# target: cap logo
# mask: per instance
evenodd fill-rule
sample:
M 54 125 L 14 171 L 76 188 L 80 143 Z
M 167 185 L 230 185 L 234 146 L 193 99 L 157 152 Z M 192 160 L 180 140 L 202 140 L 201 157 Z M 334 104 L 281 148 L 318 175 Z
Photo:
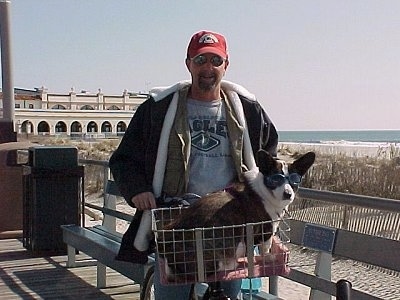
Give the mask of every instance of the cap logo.
M 205 34 L 199 39 L 199 43 L 210 44 L 218 43 L 219 42 L 217 38 L 212 34 L 211 34 L 207 33 L 209 34 Z
M 193 58 L 201 54 L 207 53 L 211 53 L 219 56 L 225 58 L 227 57 L 227 48 L 225 39 L 222 35 L 208 31 L 200 31 L 192 36 L 189 43 L 187 50 L 187 58 Z

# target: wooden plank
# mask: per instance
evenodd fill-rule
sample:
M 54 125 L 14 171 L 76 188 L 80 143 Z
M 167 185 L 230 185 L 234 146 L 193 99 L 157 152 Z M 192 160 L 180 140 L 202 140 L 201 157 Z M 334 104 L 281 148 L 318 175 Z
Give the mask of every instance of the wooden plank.
M 0 240 L 0 294 L 2 299 L 115 299 L 128 299 L 139 300 L 140 286 L 128 278 L 107 267 L 107 276 L 108 286 L 104 289 L 96 289 L 96 268 L 95 261 L 86 255 L 82 254 L 77 255 L 77 265 L 81 267 L 69 269 L 65 267 L 66 263 L 66 256 L 37 257 L 23 247 L 21 241 L 16 239 L 8 239 L 4 240 Z
M 337 234 L 336 243 L 334 254 L 337 255 L 359 261 L 389 269 L 391 270 L 400 271 L 400 241 L 392 240 L 379 237 L 362 234 L 343 230 L 338 230 Z

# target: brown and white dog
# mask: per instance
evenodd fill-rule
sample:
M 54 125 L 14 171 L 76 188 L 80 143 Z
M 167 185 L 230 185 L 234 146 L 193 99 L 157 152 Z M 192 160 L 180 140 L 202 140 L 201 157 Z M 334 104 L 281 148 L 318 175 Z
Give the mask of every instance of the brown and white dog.
M 218 232 L 204 231 L 203 240 L 203 251 L 205 272 L 207 276 L 219 271 L 235 269 L 237 258 L 245 256 L 244 227 L 235 227 L 229 225 L 263 222 L 259 227 L 254 229 L 254 244 L 261 244 L 261 255 L 265 255 L 271 247 L 272 237 L 275 233 L 286 208 L 293 201 L 302 177 L 312 165 L 315 159 L 315 153 L 309 152 L 289 164 L 275 158 L 265 151 L 261 150 L 257 152 L 256 159 L 259 172 L 249 172 L 244 174 L 245 178 L 245 183 L 237 183 L 225 190 L 212 193 L 201 198 L 186 209 L 170 223 L 162 228 L 167 230 L 163 238 L 164 242 L 169 239 L 183 242 L 169 243 L 163 243 L 164 249 L 159 255 L 165 260 L 165 270 L 167 277 L 171 279 L 180 277 L 190 270 L 196 271 L 196 247 L 191 236 L 193 231 L 180 231 L 179 229 L 205 228 L 227 226 L 229 227 Z

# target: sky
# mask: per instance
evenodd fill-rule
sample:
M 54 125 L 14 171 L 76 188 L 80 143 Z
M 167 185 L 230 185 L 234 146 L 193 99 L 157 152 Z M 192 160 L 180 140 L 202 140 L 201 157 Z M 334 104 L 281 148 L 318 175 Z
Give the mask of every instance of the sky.
M 187 45 L 193 33 L 204 29 L 222 33 L 227 39 L 230 63 L 225 79 L 242 85 L 255 95 L 279 130 L 347 130 L 400 129 L 400 0 L 314 0 L 192 1 L 78 0 L 11 0 L 11 30 L 13 77 L 14 87 L 29 89 L 45 86 L 51 93 L 68 93 L 72 87 L 77 91 L 85 90 L 96 93 L 100 89 L 106 94 L 121 94 L 126 89 L 132 92 L 146 92 L 154 86 L 168 86 L 190 77 L 184 63 Z

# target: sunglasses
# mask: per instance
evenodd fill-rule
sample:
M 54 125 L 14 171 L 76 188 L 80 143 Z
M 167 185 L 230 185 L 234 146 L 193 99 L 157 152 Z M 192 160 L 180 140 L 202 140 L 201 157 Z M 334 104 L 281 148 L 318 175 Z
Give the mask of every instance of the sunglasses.
M 218 67 L 221 66 L 226 59 L 223 58 L 217 55 L 215 55 L 211 57 L 209 61 L 214 67 Z M 191 60 L 197 65 L 200 66 L 204 64 L 208 61 L 207 57 L 203 55 L 199 55 L 195 57 L 190 59 Z
M 288 175 L 290 176 L 286 176 L 282 174 L 275 174 L 264 178 L 264 182 L 267 187 L 271 189 L 274 189 L 282 185 L 288 180 L 290 185 L 295 188 L 298 188 L 301 182 L 302 178 L 302 176 L 297 173 L 292 173 Z

